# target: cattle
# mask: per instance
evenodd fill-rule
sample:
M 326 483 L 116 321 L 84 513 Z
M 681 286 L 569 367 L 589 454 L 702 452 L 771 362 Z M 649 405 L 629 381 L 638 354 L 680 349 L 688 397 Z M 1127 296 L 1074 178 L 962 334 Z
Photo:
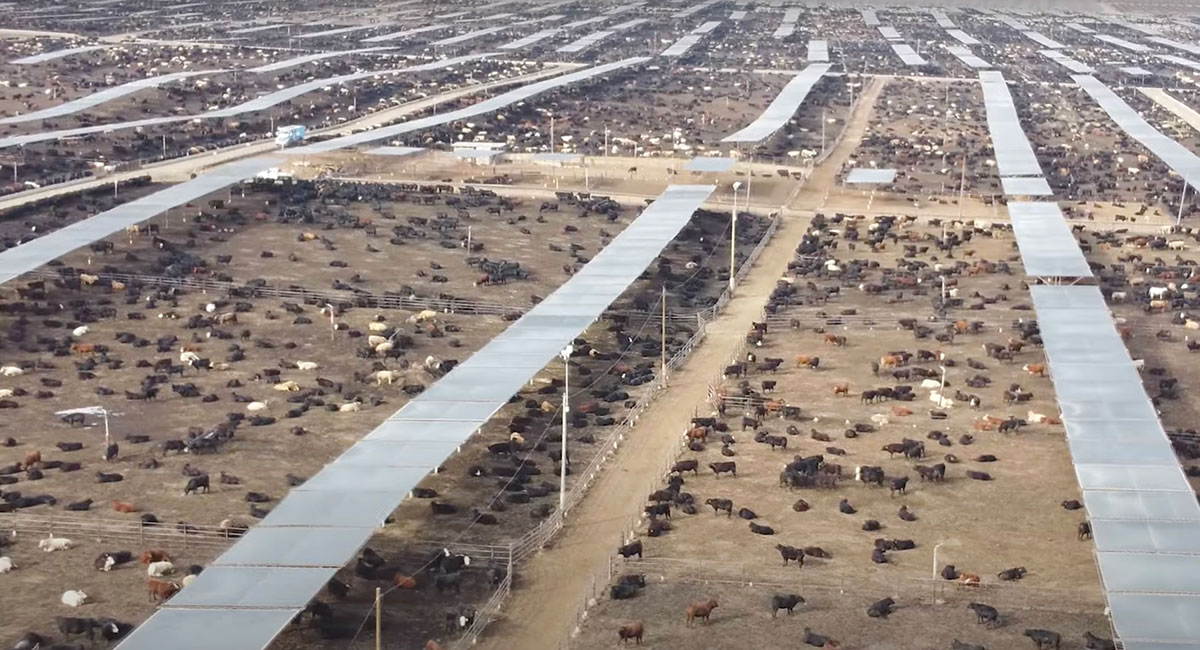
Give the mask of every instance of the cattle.
M 714 514 L 718 514 L 722 510 L 726 511 L 728 517 L 732 517 L 732 512 L 733 504 L 732 500 L 726 499 L 709 498 L 705 502 L 705 504 L 713 508 Z
M 39 540 L 38 548 L 46 552 L 52 552 L 62 550 L 68 550 L 75 545 L 70 539 L 64 538 L 47 537 L 47 538 Z
M 664 516 L 669 520 L 671 517 L 670 503 L 661 503 L 645 507 L 645 513 L 653 519 L 659 516 Z
M 161 602 L 167 600 L 179 591 L 180 587 L 178 583 L 169 581 L 164 581 L 151 578 L 147 582 L 149 598 L 152 602 Z
M 439 594 L 447 590 L 453 590 L 456 594 L 460 592 L 462 575 L 461 573 L 451 573 L 449 574 L 440 574 L 435 577 L 435 586 Z
M 963 572 L 961 573 L 957 573 L 957 580 L 962 586 L 978 587 L 981 583 L 981 577 L 975 574 Z M 951 569 L 952 567 L 946 567 Z
M 1000 622 L 1000 616 L 998 611 L 994 608 L 985 604 L 972 602 L 967 605 L 967 608 L 971 610 L 976 616 L 977 620 L 977 624 L 983 624 L 990 629 L 998 626 Z
M 98 483 L 110 483 L 123 481 L 123 475 L 119 473 L 114 473 L 96 472 L 95 475 Z
M 206 495 L 209 491 L 210 485 L 209 477 L 206 473 L 202 475 L 195 477 L 189 479 L 183 491 L 183 495 L 188 495 L 194 492 L 198 492 L 203 491 Z
M 643 547 L 641 541 L 638 540 L 620 547 L 619 546 L 618 553 L 624 557 L 629 558 L 635 555 L 640 559 L 643 557 Z
M 775 531 L 772 527 L 764 525 L 760 525 L 750 520 L 749 524 L 750 532 L 761 535 L 774 535 Z
M 637 645 L 641 645 L 644 633 L 644 625 L 642 621 L 638 621 L 631 623 L 625 624 L 620 627 L 618 631 L 619 642 L 623 645 L 630 639 L 634 639 Z
M 1113 641 L 1099 637 L 1090 633 L 1090 631 L 1086 631 L 1083 635 L 1085 642 L 1085 647 L 1091 650 L 1115 650 L 1115 644 Z
M 869 617 L 876 618 L 887 618 L 890 614 L 895 603 L 894 599 L 887 597 L 872 604 L 867 611 Z
M 676 462 L 672 467 L 671 473 L 677 473 L 681 474 L 687 471 L 691 471 L 698 476 L 699 461 L 693 459 L 691 460 L 685 460 Z
M 820 362 L 820 358 L 816 356 L 802 355 L 797 355 L 795 358 L 797 368 L 806 367 L 813 370 L 818 369 Z
M 799 567 L 803 567 L 805 553 L 803 549 L 784 545 L 778 543 L 775 547 L 779 552 L 786 567 L 789 561 L 795 561 Z
M 147 576 L 155 578 L 161 577 L 174 573 L 175 569 L 173 563 L 167 560 L 163 560 L 149 563 L 147 567 Z
M 0 556 L 0 574 L 6 574 L 17 568 L 17 566 L 9 556 Z
M 1044 377 L 1046 372 L 1046 364 L 1043 363 L 1039 364 L 1027 364 L 1023 366 L 1023 370 L 1034 376 Z
M 1033 628 L 1024 630 L 1023 635 L 1031 639 L 1039 650 L 1048 649 L 1052 649 L 1057 650 L 1060 646 L 1061 642 L 1061 638 L 1059 634 L 1048 630 Z
M 890 479 L 890 491 L 889 496 L 894 496 L 897 492 L 901 494 L 906 494 L 906 488 L 908 480 L 907 476 Z
M 981 472 L 972 470 L 967 470 L 966 475 L 973 480 L 986 481 L 991 481 L 992 479 L 991 475 L 985 472 Z
M 94 629 L 100 626 L 95 619 L 89 618 L 61 617 L 55 617 L 56 627 L 66 640 L 73 636 L 85 636 L 90 642 L 94 643 Z
M 1024 577 L 1027 571 L 1024 567 L 1015 567 L 999 572 L 998 577 L 1004 581 L 1012 581 L 1019 580 Z
M 118 551 L 114 552 L 106 552 L 99 555 L 93 563 L 94 568 L 98 570 L 108 572 L 118 565 L 127 563 L 133 561 L 133 554 L 128 551 Z
M 688 627 L 692 626 L 694 619 L 700 618 L 706 625 L 713 610 L 719 606 L 718 601 L 714 599 L 709 599 L 705 601 L 695 601 L 689 604 L 685 610 L 685 622 Z
M 1079 541 L 1084 541 L 1092 538 L 1092 530 L 1090 522 L 1085 521 L 1079 523 L 1077 527 L 1077 536 Z
M 87 594 L 81 590 L 66 590 L 61 597 L 61 602 L 68 607 L 79 607 L 87 603 L 89 598 Z
M 839 643 L 834 639 L 815 633 L 809 628 L 805 626 L 803 639 L 806 644 L 815 647 L 824 647 L 828 645 L 830 647 L 838 647 Z
M 915 465 L 914 469 L 923 481 L 927 481 L 939 482 L 944 481 L 946 467 L 944 463 L 939 463 L 933 466 Z
M 806 602 L 804 598 L 795 594 L 777 595 L 773 596 L 771 600 L 772 618 L 776 618 L 778 611 L 782 609 L 786 610 L 789 616 L 792 614 L 795 607 Z
M 715 477 L 719 478 L 722 473 L 729 473 L 736 478 L 736 462 L 732 461 L 727 461 L 723 462 L 717 462 L 709 463 L 708 467 L 714 472 Z
M 884 472 L 882 468 L 877 466 L 858 466 L 855 470 L 855 479 L 863 483 L 873 483 L 881 487 L 885 478 Z

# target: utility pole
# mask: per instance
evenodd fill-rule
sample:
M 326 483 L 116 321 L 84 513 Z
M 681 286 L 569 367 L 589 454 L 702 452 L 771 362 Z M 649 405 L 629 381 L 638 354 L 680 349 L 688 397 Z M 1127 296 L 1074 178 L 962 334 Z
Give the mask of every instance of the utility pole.
M 963 204 L 965 192 L 965 170 L 966 158 L 964 154 L 961 164 L 960 182 L 958 206 L 958 216 L 961 221 L 963 214 Z
M 375 593 L 375 650 L 381 650 L 381 588 L 376 586 Z
M 664 386 L 667 380 L 667 332 L 666 328 L 667 308 L 667 296 L 665 282 L 662 287 L 662 292 L 661 296 L 662 308 L 661 341 L 661 350 L 662 378 Z
M 822 109 L 821 130 L 821 153 L 822 159 L 826 152 L 826 112 L 824 108 Z
M 565 517 L 565 506 L 567 466 L 567 434 L 569 403 L 569 358 L 573 351 L 573 346 L 569 345 L 559 353 L 564 362 L 564 388 L 562 406 L 562 420 L 560 462 L 560 486 L 559 513 L 560 519 Z

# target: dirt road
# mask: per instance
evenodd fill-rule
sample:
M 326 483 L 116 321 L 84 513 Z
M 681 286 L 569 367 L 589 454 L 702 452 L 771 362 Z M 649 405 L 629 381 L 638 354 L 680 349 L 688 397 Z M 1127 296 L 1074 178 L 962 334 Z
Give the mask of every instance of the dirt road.
M 575 508 L 552 548 L 532 559 L 523 569 L 515 591 L 500 620 L 491 625 L 480 646 L 490 650 L 514 648 L 555 648 L 565 637 L 595 569 L 607 562 L 630 517 L 642 507 L 645 497 L 644 488 L 675 446 L 681 444 L 681 433 L 696 407 L 704 408 L 708 385 L 735 351 L 743 335 L 762 314 L 762 307 L 779 278 L 784 274 L 807 221 L 787 217 L 763 252 L 755 268 L 738 290 L 724 313 L 709 326 L 708 335 L 682 370 L 672 375 L 669 388 L 642 415 L 635 430 L 625 441 L 611 466 L 602 473 L 583 503 Z M 886 82 L 877 79 L 869 86 L 863 102 L 859 104 L 842 141 L 825 163 L 814 171 L 809 190 L 801 193 L 794 205 L 819 201 L 824 190 L 810 187 L 813 182 L 832 182 L 843 161 L 853 152 L 862 137 L 874 102 Z

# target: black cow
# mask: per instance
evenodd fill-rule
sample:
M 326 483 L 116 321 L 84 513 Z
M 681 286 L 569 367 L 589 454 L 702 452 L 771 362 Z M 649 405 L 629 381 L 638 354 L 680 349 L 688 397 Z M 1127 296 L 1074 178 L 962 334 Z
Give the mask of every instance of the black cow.
M 191 478 L 188 481 L 185 487 L 183 494 L 186 495 L 202 490 L 206 495 L 209 491 L 210 485 L 209 476 L 205 474 L 200 476 Z
M 773 595 L 771 603 L 772 613 L 772 617 L 775 618 L 779 610 L 785 609 L 790 616 L 795 606 L 806 603 L 804 598 L 795 594 L 788 594 L 786 595 Z
M 894 598 L 888 597 L 871 604 L 867 611 L 869 617 L 878 618 L 887 618 L 890 614 L 895 603 Z

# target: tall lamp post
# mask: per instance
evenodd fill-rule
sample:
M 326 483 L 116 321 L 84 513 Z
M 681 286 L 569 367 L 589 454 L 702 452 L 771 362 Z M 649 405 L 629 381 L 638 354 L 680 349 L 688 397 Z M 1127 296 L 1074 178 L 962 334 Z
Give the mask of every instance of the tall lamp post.
M 731 214 L 730 260 L 729 282 L 728 286 L 731 293 L 734 291 L 736 283 L 736 248 L 737 200 L 737 192 L 741 186 L 741 181 L 735 181 L 732 183 L 733 199 L 733 206 Z
M 569 399 L 569 359 L 573 351 L 573 346 L 568 344 L 559 354 L 564 363 L 564 387 L 561 411 L 562 412 L 561 433 L 560 468 L 560 487 L 559 510 L 560 517 L 565 517 L 566 482 L 567 470 L 567 442 Z

